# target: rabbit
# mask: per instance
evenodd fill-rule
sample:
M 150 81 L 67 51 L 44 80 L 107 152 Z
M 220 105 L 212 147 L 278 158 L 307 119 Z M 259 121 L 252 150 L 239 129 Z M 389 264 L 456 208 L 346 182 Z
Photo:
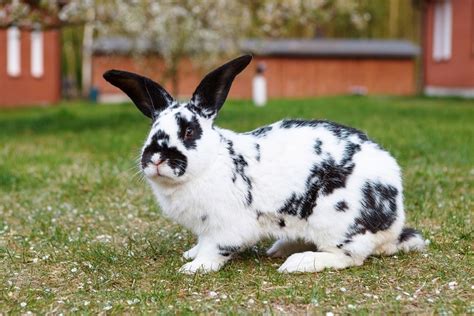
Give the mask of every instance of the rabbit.
M 127 71 L 111 70 L 104 73 L 105 80 L 125 92 L 143 114 L 152 120 L 151 129 L 142 148 L 140 166 L 165 216 L 192 231 L 197 237 L 197 244 L 182 255 L 189 261 L 178 270 L 188 274 L 217 271 L 238 252 L 254 245 L 263 238 L 278 239 L 267 252 L 271 257 L 288 257 L 277 271 L 285 273 L 321 271 L 326 268 L 339 269 L 362 265 L 369 255 L 391 255 L 399 251 L 422 251 L 426 243 L 418 231 L 404 226 L 403 190 L 400 167 L 392 156 L 359 130 L 324 120 L 287 119 L 244 133 L 238 133 L 215 126 L 214 121 L 225 101 L 234 79 L 251 61 L 252 55 L 244 55 L 228 62 L 206 75 L 197 87 L 189 102 L 179 103 L 161 86 L 148 78 Z

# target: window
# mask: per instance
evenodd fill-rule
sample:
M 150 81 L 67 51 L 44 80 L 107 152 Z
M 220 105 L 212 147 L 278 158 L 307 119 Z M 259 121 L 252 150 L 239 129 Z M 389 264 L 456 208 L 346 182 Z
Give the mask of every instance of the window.
M 12 26 L 7 29 L 7 72 L 9 76 L 15 77 L 19 76 L 21 72 L 21 46 L 20 42 L 21 38 L 20 30 L 16 26 Z
M 451 0 L 439 0 L 435 2 L 434 9 L 433 41 L 433 59 L 436 61 L 443 61 L 451 59 L 452 39 L 452 11 Z
M 42 31 L 38 30 L 31 31 L 31 55 L 30 53 L 31 61 L 31 75 L 36 78 L 39 78 L 43 76 L 44 68 L 44 59 L 43 52 L 44 48 L 43 39 L 43 35 Z

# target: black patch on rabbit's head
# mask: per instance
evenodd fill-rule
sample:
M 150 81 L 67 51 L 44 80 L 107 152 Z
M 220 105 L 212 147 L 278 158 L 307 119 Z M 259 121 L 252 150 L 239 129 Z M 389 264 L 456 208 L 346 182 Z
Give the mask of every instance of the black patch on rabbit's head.
M 172 169 L 174 174 L 178 177 L 182 176 L 185 172 L 187 167 L 188 161 L 186 156 L 179 150 L 174 146 L 169 145 L 169 135 L 159 129 L 152 137 L 151 141 L 144 149 L 142 154 L 141 161 L 142 168 L 146 168 L 147 166 L 152 160 L 151 160 L 154 154 L 159 154 L 161 159 Z
M 189 119 L 188 119 L 180 113 L 178 111 L 175 116 L 177 123 L 179 127 L 178 134 L 178 138 L 182 141 L 184 146 L 188 149 L 196 149 L 196 141 L 201 138 L 203 132 L 200 124 L 195 114 Z

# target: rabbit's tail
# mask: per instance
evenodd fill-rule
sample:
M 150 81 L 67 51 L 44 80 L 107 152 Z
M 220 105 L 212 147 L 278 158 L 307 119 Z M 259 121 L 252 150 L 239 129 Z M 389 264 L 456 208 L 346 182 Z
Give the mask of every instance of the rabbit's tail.
M 416 251 L 422 252 L 425 248 L 427 243 L 424 239 L 420 232 L 412 228 L 404 227 L 398 238 L 397 250 L 405 252 Z

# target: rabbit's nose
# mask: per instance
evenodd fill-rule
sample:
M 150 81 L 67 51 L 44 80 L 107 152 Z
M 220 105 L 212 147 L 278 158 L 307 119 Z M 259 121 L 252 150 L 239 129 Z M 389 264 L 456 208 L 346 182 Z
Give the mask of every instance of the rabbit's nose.
M 152 162 L 152 164 L 156 165 L 154 166 L 159 166 L 161 164 L 165 161 L 164 159 L 160 159 L 156 162 Z

